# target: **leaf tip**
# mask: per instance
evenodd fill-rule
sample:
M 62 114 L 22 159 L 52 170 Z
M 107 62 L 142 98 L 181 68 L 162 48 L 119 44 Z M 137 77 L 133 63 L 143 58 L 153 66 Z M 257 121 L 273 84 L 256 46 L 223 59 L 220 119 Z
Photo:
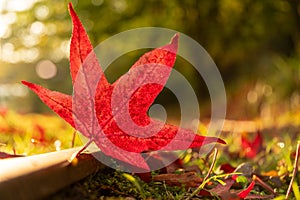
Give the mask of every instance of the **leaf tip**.
M 225 141 L 222 139 L 218 138 L 217 142 L 223 144 L 227 144 L 226 141 Z
M 246 198 L 251 191 L 254 187 L 255 185 L 255 181 L 252 181 L 248 187 L 239 193 L 238 194 L 239 197 L 242 198 Z
M 177 33 L 171 38 L 171 42 L 167 45 L 160 48 L 161 49 L 162 49 L 174 54 L 177 54 L 178 47 L 179 37 L 179 33 Z
M 68 9 L 71 17 L 72 17 L 73 23 L 75 20 L 76 18 L 77 20 L 77 16 L 75 10 L 74 10 L 72 2 L 71 1 L 68 5 Z
M 70 12 L 75 10 L 73 8 L 72 2 L 69 2 L 68 4 L 68 8 Z
M 169 51 L 171 51 L 171 52 L 176 54 L 176 53 L 178 49 L 179 37 L 179 33 L 176 33 L 172 38 L 170 43 L 170 47 Z
M 22 84 L 28 86 L 29 88 L 32 84 L 29 82 L 22 80 L 21 82 Z
M 177 44 L 178 45 L 179 38 L 180 34 L 178 33 L 177 33 L 172 37 L 171 42 L 171 44 Z
M 21 83 L 29 88 L 34 91 L 38 91 L 39 89 L 37 85 L 23 80 L 22 79 Z

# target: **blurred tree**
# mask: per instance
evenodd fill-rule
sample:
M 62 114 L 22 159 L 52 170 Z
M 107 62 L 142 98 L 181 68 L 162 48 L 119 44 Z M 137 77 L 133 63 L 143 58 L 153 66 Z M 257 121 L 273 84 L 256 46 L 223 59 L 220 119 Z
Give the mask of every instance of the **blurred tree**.
M 274 54 L 283 57 L 300 57 L 300 25 L 299 8 L 300 4 L 298 0 L 213 0 L 209 1 L 203 0 L 172 1 L 150 0 L 146 1 L 132 0 L 93 0 L 79 1 L 72 0 L 74 7 L 87 30 L 93 44 L 95 45 L 107 38 L 122 31 L 130 29 L 149 26 L 164 27 L 182 32 L 198 41 L 210 54 L 220 70 L 224 80 L 230 96 L 230 91 L 237 90 L 247 81 L 255 82 L 260 79 L 267 81 L 267 77 L 274 71 Z M 32 0 L 34 2 L 30 8 L 20 11 L 12 9 L 4 9 L 1 14 L 3 16 L 16 18 L 4 34 L 0 35 L 2 50 L 1 73 L 10 74 L 0 81 L 5 82 L 11 81 L 15 82 L 21 79 L 16 74 L 22 74 L 22 79 L 28 79 L 38 83 L 47 84 L 52 88 L 59 89 L 64 92 L 71 92 L 70 80 L 68 75 L 68 49 L 71 30 L 71 22 L 67 12 L 67 5 L 68 1 L 58 0 L 47 1 L 43 0 L 36 1 Z M 195 70 L 186 63 L 180 60 L 176 66 L 178 70 L 188 77 L 201 96 L 208 96 L 204 83 L 200 83 L 201 77 L 195 74 Z M 45 81 L 36 75 L 32 70 L 40 60 L 49 60 L 57 66 L 57 76 Z M 114 63 L 129 67 L 140 54 L 140 52 Z M 122 73 L 112 69 L 108 73 L 118 76 Z M 289 89 L 291 94 L 299 87 L 292 84 Z M 14 57 L 4 56 L 5 52 L 9 52 Z M 35 103 L 32 108 L 40 110 Z M 285 65 L 287 71 L 291 66 Z M 296 71 L 300 64 L 296 63 Z M 9 1 L 5 1 L 8 6 Z

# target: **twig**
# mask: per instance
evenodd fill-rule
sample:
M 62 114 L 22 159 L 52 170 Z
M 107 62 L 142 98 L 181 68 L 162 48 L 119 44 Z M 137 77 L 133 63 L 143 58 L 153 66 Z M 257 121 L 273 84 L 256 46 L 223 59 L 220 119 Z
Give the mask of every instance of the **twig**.
M 298 141 L 296 151 L 296 155 L 294 164 L 293 168 L 294 167 L 291 180 L 287 191 L 285 199 L 289 199 L 288 198 L 291 192 L 293 183 L 296 175 L 297 173 L 298 163 L 300 151 L 300 141 Z
M 186 199 L 189 200 L 203 189 L 206 183 L 206 182 L 210 175 L 214 167 L 216 160 L 218 152 L 217 148 L 214 148 L 214 151 L 213 160 L 209 170 L 207 174 L 203 180 L 201 185 Z
M 254 179 L 252 180 L 258 183 L 264 188 L 268 191 L 272 193 L 272 194 L 276 196 L 277 195 L 274 191 L 273 188 L 271 188 L 268 184 L 261 180 L 258 176 L 254 175 L 253 175 L 252 179 Z
M 214 150 L 213 161 L 207 174 L 203 180 L 203 181 L 207 180 L 207 179 L 210 175 L 212 171 L 215 164 L 218 152 L 217 148 L 214 148 Z

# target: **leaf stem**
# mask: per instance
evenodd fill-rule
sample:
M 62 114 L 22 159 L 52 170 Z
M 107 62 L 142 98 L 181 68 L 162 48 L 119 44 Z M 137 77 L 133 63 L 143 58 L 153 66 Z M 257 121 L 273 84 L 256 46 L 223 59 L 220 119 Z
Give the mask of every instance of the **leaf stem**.
M 86 148 L 95 140 L 91 139 L 77 152 L 76 152 L 73 154 L 72 155 L 68 161 L 70 163 L 72 163 L 74 159 L 86 149 Z
M 74 148 L 75 144 L 75 140 L 77 131 L 76 128 L 73 132 L 72 139 L 71 147 Z
M 252 180 L 258 183 L 264 188 L 268 191 L 272 193 L 272 194 L 276 196 L 277 195 L 274 191 L 268 184 L 261 180 L 258 176 L 254 175 L 253 175 L 252 179 L 254 179 Z

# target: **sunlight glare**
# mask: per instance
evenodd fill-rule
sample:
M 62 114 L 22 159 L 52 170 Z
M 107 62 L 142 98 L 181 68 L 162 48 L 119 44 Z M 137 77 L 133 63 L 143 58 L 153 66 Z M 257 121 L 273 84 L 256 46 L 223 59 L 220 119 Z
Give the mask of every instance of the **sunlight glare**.
M 21 0 L 0 0 L 0 38 L 7 38 L 10 36 L 11 32 L 9 25 L 14 23 L 17 19 L 17 16 L 15 12 L 18 12 L 30 9 L 36 2 L 41 1 L 39 0 L 25 0 L 27 1 Z
M 18 0 L 3 0 L 4 2 L 5 8 L 3 8 L 9 11 L 22 11 L 30 9 L 34 4 L 35 3 L 39 1 L 40 0 L 20 0 L 22 1 Z

